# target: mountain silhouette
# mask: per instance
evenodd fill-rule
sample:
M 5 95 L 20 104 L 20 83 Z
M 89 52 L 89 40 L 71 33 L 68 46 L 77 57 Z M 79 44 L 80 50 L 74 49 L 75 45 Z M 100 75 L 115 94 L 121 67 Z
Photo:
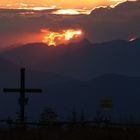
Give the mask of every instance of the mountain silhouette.
M 136 39 L 136 40 L 130 42 L 123 40 L 116 40 L 108 42 L 106 42 L 98 44 L 94 44 L 90 43 L 87 39 L 85 39 L 78 43 L 73 43 L 66 45 L 61 45 L 57 47 L 50 47 L 45 44 L 41 43 L 34 43 L 22 45 L 16 48 L 0 53 L 0 56 L 4 59 L 10 60 L 10 61 L 14 63 L 22 66 L 23 65 L 30 68 L 31 69 L 33 69 L 45 72 L 51 72 L 81 80 L 88 80 L 104 74 L 107 73 L 115 73 L 123 75 L 134 76 L 140 76 L 140 61 L 139 63 L 140 56 L 139 54 L 140 50 L 139 45 L 140 39 Z
M 36 87 L 44 89 L 43 94 L 32 94 L 28 95 L 30 98 L 28 113 L 30 118 L 34 118 L 40 111 L 44 106 L 50 106 L 56 109 L 60 113 L 66 115 L 72 110 L 74 105 L 79 111 L 83 109 L 87 111 L 90 115 L 95 113 L 97 109 L 101 109 L 100 106 L 100 101 L 103 99 L 111 99 L 113 102 L 113 106 L 114 114 L 118 114 L 118 117 L 122 113 L 123 115 L 130 114 L 138 111 L 139 103 L 140 95 L 139 97 L 140 90 L 139 86 L 140 80 L 140 67 L 139 63 L 140 57 L 139 53 L 140 51 L 139 46 L 140 38 L 130 42 L 122 40 L 116 40 L 99 44 L 92 44 L 86 39 L 78 43 L 72 43 L 68 45 L 61 45 L 57 47 L 50 47 L 45 44 L 41 43 L 34 43 L 22 45 L 16 48 L 11 49 L 0 53 L 1 58 L 0 63 L 1 67 L 0 74 L 2 75 L 1 82 L 1 88 L 10 86 L 11 87 L 19 87 L 19 75 L 18 75 L 20 68 L 24 65 L 27 70 L 27 87 Z M 5 104 L 8 102 L 12 102 L 13 109 L 17 104 L 17 94 L 2 94 L 0 101 L 4 105 L 0 107 L 1 110 L 5 105 L 5 109 L 13 115 L 13 111 L 10 110 L 11 104 L 9 107 Z M 2 111 L 0 115 L 4 115 Z
M 47 93 L 42 95 L 35 96 L 33 95 L 29 95 L 31 96 L 32 104 L 36 104 L 36 102 L 39 106 L 33 109 L 38 110 L 44 105 L 41 104 L 46 104 L 56 108 L 57 111 L 66 116 L 73 108 L 74 105 L 76 109 L 79 112 L 84 109 L 88 115 L 88 117 L 91 117 L 91 115 L 95 115 L 96 110 L 100 110 L 104 111 L 101 108 L 100 103 L 102 99 L 111 99 L 113 103 L 113 108 L 112 108 L 114 116 L 119 117 L 116 119 L 119 119 L 120 115 L 122 115 L 126 117 L 133 114 L 133 113 L 137 112 L 137 115 L 139 115 L 139 101 L 140 97 L 139 95 L 140 91 L 140 87 L 139 85 L 140 81 L 140 77 L 131 77 L 115 74 L 104 74 L 104 75 L 97 77 L 94 79 L 87 81 L 79 82 L 69 82 L 57 84 L 54 84 L 47 86 Z M 41 103 L 37 100 L 41 97 Z

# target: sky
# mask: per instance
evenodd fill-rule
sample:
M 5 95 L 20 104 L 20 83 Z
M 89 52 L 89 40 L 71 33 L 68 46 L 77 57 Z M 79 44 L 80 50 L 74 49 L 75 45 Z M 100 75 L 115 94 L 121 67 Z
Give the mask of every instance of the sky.
M 36 6 L 46 6 L 50 7 L 55 5 L 56 7 L 61 8 L 85 8 L 89 9 L 94 8 L 97 6 L 103 6 L 107 5 L 108 6 L 112 4 L 116 4 L 116 3 L 124 1 L 125 0 L 80 0 L 80 3 L 79 0 L 75 1 L 76 0 L 68 0 L 70 1 L 66 0 L 3 0 L 1 1 L 0 2 L 1 6 L 11 6 L 12 4 L 12 7 L 17 7 L 18 9 L 18 5 L 23 6 L 27 4 L 28 5 L 34 4 Z
M 79 2 L 81 3 L 83 9 L 86 4 L 87 4 L 93 7 L 91 10 L 79 9 L 80 10 L 74 9 L 79 7 L 79 4 L 73 0 L 71 1 L 64 1 L 64 0 L 59 3 L 60 0 L 53 1 L 41 1 L 43 4 L 43 2 L 47 5 L 55 5 L 60 4 L 62 8 L 68 11 L 60 11 L 55 6 L 50 9 L 44 11 L 38 10 L 33 10 L 23 9 L 25 10 L 19 9 L 13 10 L 12 7 L 4 10 L 0 9 L 0 48 L 11 45 L 34 42 L 41 42 L 44 38 L 45 34 L 40 31 L 43 29 L 48 29 L 49 31 L 56 32 L 62 31 L 68 29 L 74 29 L 83 31 L 84 38 L 88 39 L 93 43 L 98 43 L 121 39 L 126 40 L 130 40 L 128 39 L 140 37 L 140 27 L 139 29 L 140 21 L 140 1 L 127 1 L 119 4 L 114 7 L 96 7 L 97 5 L 103 6 L 99 3 L 109 3 L 109 1 L 97 1 L 87 0 L 85 4 L 85 0 Z M 33 2 L 37 4 L 33 7 L 38 7 L 40 3 L 40 0 L 32 1 L 22 1 L 15 0 L 15 3 L 11 0 L 5 0 L 0 2 L 4 4 L 8 3 L 13 5 L 19 2 L 25 9 L 25 3 Z M 114 0 L 114 4 L 119 2 Z M 67 8 L 71 8 L 71 10 L 67 10 Z

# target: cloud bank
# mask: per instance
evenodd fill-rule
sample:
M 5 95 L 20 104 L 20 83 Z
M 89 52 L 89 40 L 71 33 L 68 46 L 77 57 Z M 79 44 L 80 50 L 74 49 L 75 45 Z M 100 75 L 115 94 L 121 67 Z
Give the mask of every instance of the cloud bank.
M 129 2 L 125 2 L 118 5 L 114 8 L 107 7 L 103 8 L 104 7 L 94 9 L 91 13 L 90 15 L 59 15 L 51 14 L 51 12 L 54 12 L 59 9 L 56 9 L 37 12 L 30 11 L 23 11 L 15 10 L 10 11 L 5 9 L 6 10 L 0 10 L 0 42 L 1 46 L 4 46 L 16 43 L 31 42 L 36 42 L 41 41 L 42 38 L 42 34 L 40 33 L 40 29 L 45 28 L 47 28 L 51 30 L 56 31 L 67 28 L 78 28 L 83 30 L 85 34 L 86 39 L 87 38 L 94 43 L 98 42 L 102 42 L 111 40 L 120 39 L 127 39 L 134 36 L 140 36 L 140 1 L 133 1 Z

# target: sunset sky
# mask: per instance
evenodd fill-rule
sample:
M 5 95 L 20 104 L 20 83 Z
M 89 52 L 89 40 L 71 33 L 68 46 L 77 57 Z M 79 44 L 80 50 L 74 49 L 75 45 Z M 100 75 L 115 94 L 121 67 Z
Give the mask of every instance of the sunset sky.
M 78 1 L 72 0 L 69 1 L 67 0 L 10 0 L 4 0 L 0 2 L 0 40 L 1 48 L 12 44 L 34 42 L 40 42 L 48 40 L 48 35 L 52 37 L 51 40 L 58 40 L 67 38 L 67 34 L 62 36 L 61 34 L 70 30 L 74 31 L 73 32 L 69 35 L 71 39 L 71 35 L 75 37 L 74 33 L 78 31 L 82 31 L 82 38 L 86 38 L 94 43 L 98 43 L 112 40 L 121 39 L 130 40 L 128 39 L 136 38 L 140 36 L 139 20 L 140 14 L 140 1 L 131 0 L 123 2 L 123 0 L 76 0 Z M 41 31 L 45 29 L 47 33 Z
M 1 7 L 5 7 L 5 6 L 18 8 L 19 6 L 23 6 L 23 8 L 27 4 L 28 6 L 32 4 L 35 6 L 46 6 L 50 7 L 55 5 L 56 7 L 63 8 L 85 8 L 89 9 L 94 8 L 97 6 L 106 6 L 118 3 L 119 2 L 125 1 L 123 0 L 83 0 L 77 1 L 73 0 L 67 1 L 69 0 L 4 0 L 0 1 L 0 3 Z

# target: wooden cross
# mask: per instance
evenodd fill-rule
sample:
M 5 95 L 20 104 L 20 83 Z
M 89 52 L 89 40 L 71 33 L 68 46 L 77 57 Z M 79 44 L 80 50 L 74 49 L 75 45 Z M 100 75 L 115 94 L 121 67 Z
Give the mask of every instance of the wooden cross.
M 19 92 L 20 94 L 19 100 L 20 110 L 20 115 L 19 117 L 20 121 L 19 119 L 22 128 L 25 128 L 25 106 L 28 102 L 28 98 L 26 96 L 25 98 L 25 93 L 40 93 L 43 91 L 40 89 L 29 89 L 25 88 L 25 68 L 21 68 L 20 79 L 20 88 L 5 88 L 4 87 L 3 92 Z

